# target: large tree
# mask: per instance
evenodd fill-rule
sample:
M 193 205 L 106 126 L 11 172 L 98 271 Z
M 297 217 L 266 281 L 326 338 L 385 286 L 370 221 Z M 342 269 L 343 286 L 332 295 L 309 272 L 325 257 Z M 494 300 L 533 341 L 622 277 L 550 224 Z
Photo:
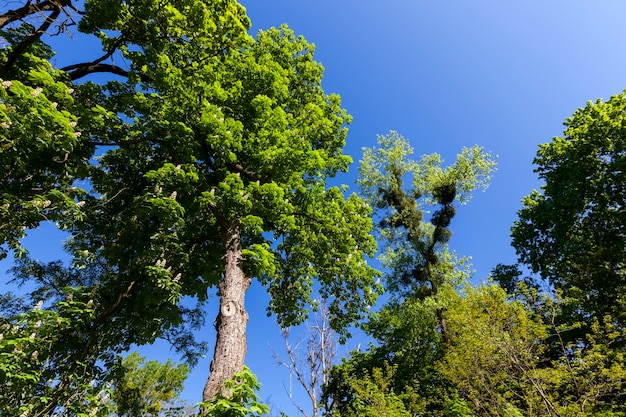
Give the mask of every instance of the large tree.
M 87 1 L 79 15 L 71 2 L 29 3 L 1 15 L 10 45 L 4 52 L 5 77 L 17 71 L 26 81 L 6 80 L 4 101 L 33 97 L 54 119 L 45 130 L 24 115 L 26 104 L 16 114 L 38 148 L 24 149 L 17 131 L 6 132 L 3 147 L 15 152 L 0 155 L 18 163 L 2 185 L 2 197 L 16 199 L 14 206 L 3 206 L 3 215 L 11 221 L 4 241 L 17 248 L 22 231 L 46 219 L 58 220 L 73 235 L 67 246 L 74 255 L 73 265 L 91 273 L 80 283 L 80 269 L 72 275 L 72 285 L 91 287 L 96 308 L 91 339 L 120 349 L 132 343 L 148 343 L 163 335 L 186 343 L 188 334 L 177 332 L 189 310 L 181 303 L 184 295 L 205 301 L 211 288 L 217 288 L 220 300 L 215 351 L 203 399 L 209 401 L 222 391 L 224 382 L 243 369 L 246 348 L 245 331 L 248 317 L 243 300 L 252 278 L 260 279 L 273 297 L 268 311 L 276 314 L 282 327 L 303 321 L 312 302 L 310 294 L 315 281 L 322 296 L 328 299 L 331 324 L 345 337 L 347 327 L 359 319 L 376 297 L 375 272 L 363 258 L 374 251 L 369 207 L 355 195 L 346 198 L 344 188 L 326 186 L 327 179 L 347 170 L 352 158 L 342 154 L 349 117 L 341 107 L 339 96 L 326 94 L 320 85 L 324 67 L 313 60 L 313 46 L 284 27 L 259 33 L 255 41 L 247 35 L 250 23 L 242 6 L 233 1 L 176 0 L 165 2 Z M 62 32 L 77 16 L 79 32 L 97 37 L 103 47 L 102 55 L 55 70 L 49 62 L 53 51 L 41 42 L 41 34 L 54 24 Z M 65 285 L 63 275 L 49 271 L 29 275 L 38 280 L 40 293 L 53 282 L 57 299 Z M 67 207 L 51 212 L 56 206 L 46 193 L 62 197 Z M 73 188 L 81 177 L 88 181 L 89 195 Z M 30 72 L 29 54 L 37 54 L 39 73 Z M 33 179 L 32 170 L 42 176 L 42 186 L 23 185 Z M 65 143 L 47 135 L 53 127 L 62 132 Z M 19 204 L 39 210 L 20 218 Z M 89 82 L 78 83 L 95 72 L 109 75 Z M 21 276 L 34 269 L 42 270 L 41 265 L 28 263 Z M 17 116 L 8 116 L 6 124 L 15 129 Z M 48 100 L 56 90 L 65 95 L 54 102 Z M 96 148 L 99 159 L 86 163 Z M 77 108 L 61 107 L 62 98 Z M 9 115 L 15 114 L 17 107 L 6 107 Z M 40 18 L 40 27 L 28 23 Z M 46 150 L 60 148 L 50 156 Z M 102 337 L 105 328 L 111 337 Z
M 571 316 L 590 324 L 593 317 L 602 322 L 607 314 L 624 326 L 626 322 L 626 288 L 625 282 L 626 244 L 626 123 L 626 94 L 622 93 L 606 101 L 590 102 L 565 121 L 564 137 L 555 137 L 552 142 L 541 145 L 534 162 L 540 179 L 544 181 L 540 191 L 534 191 L 523 200 L 524 205 L 512 230 L 513 244 L 519 256 L 520 262 L 545 279 L 566 297 L 576 300 L 577 307 L 569 312 Z
M 163 92 L 158 95 L 120 88 L 112 83 L 102 106 L 119 114 L 119 102 L 133 102 L 134 123 L 125 125 L 120 137 L 109 143 L 117 146 L 102 156 L 92 178 L 95 195 L 87 200 L 85 221 L 75 224 L 73 248 L 84 256 L 104 259 L 117 270 L 115 285 L 121 285 L 120 292 L 138 294 L 130 299 L 142 301 L 142 309 L 158 311 L 161 306 L 185 294 L 205 298 L 209 287 L 217 287 L 221 307 L 216 321 L 217 342 L 203 399 L 208 401 L 219 392 L 223 382 L 242 370 L 246 347 L 245 332 L 248 315 L 244 307 L 244 295 L 254 277 L 267 286 L 273 299 L 270 308 L 284 327 L 301 321 L 305 316 L 314 279 L 318 282 L 323 297 L 330 299 L 331 322 L 339 330 L 357 321 L 374 298 L 374 273 L 363 258 L 374 249 L 368 206 L 355 196 L 345 198 L 340 188 L 326 188 L 326 179 L 347 168 L 351 158 L 342 154 L 348 117 L 339 105 L 339 97 L 325 94 L 321 87 L 322 67 L 312 59 L 312 48 L 306 41 L 285 28 L 261 32 L 255 42 L 196 66 L 194 57 L 188 57 L 189 69 L 177 62 L 170 71 L 163 70 Z M 175 61 L 165 52 L 162 61 Z

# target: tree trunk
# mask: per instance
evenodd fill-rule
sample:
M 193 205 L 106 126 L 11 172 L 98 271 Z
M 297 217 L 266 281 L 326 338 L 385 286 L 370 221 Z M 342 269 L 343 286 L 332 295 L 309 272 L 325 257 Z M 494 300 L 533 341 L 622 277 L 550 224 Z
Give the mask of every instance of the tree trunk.
M 436 312 L 443 340 L 446 346 L 449 347 L 451 343 L 449 333 L 447 327 L 447 322 L 444 316 L 444 312 L 442 308 L 437 308 Z
M 229 398 L 230 394 L 223 386 L 224 381 L 232 379 L 234 374 L 243 370 L 246 348 L 246 329 L 248 317 L 244 307 L 244 301 L 245 293 L 250 285 L 251 281 L 244 273 L 242 266 L 242 251 L 238 226 L 233 226 L 228 230 L 225 245 L 225 253 L 224 260 L 225 266 L 223 278 L 219 285 L 220 310 L 217 316 L 215 325 L 217 333 L 214 355 L 210 367 L 210 373 L 203 392 L 203 403 L 212 400 L 218 393 Z
M 442 337 L 444 342 L 446 346 L 450 346 L 450 338 L 447 326 L 447 322 L 444 314 L 444 310 L 438 307 L 436 310 L 436 314 L 437 318 L 440 328 Z M 438 283 L 433 280 L 431 275 L 430 281 L 432 296 L 438 304 L 439 299 L 438 296 Z

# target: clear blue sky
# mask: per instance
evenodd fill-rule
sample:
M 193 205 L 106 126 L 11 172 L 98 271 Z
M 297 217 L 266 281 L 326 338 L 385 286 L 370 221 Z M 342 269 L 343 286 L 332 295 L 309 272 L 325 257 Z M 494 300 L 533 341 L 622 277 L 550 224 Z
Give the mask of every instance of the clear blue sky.
M 417 154 L 437 152 L 450 162 L 463 146 L 479 145 L 499 156 L 497 171 L 488 192 L 477 194 L 469 205 L 461 208 L 451 227 L 454 233 L 450 245 L 461 255 L 471 256 L 477 282 L 483 280 L 497 263 L 513 263 L 516 257 L 509 245 L 509 232 L 522 198 L 539 185 L 531 163 L 538 146 L 563 132 L 563 120 L 588 101 L 620 93 L 626 86 L 626 1 L 542 0 L 517 1 L 487 0 L 465 1 L 357 0 L 248 0 L 243 2 L 253 23 L 252 32 L 285 23 L 317 46 L 316 59 L 324 64 L 326 71 L 323 85 L 327 91 L 341 94 L 345 108 L 353 115 L 346 152 L 356 159 L 351 173 L 339 180 L 352 186 L 362 148 L 375 146 L 376 136 L 394 129 L 410 140 Z M 281 410 L 296 416 L 283 387 L 289 385 L 288 375 L 272 360 L 272 349 L 280 351 L 282 339 L 273 319 L 264 317 L 268 298 L 260 287 L 254 285 L 246 299 L 250 316 L 247 363 L 263 383 L 262 396 L 273 408 L 273 416 Z M 200 399 L 211 358 L 206 358 L 196 367 L 187 383 L 184 397 L 192 401 Z M 167 347 L 159 345 L 142 351 L 153 359 L 168 357 Z M 33 253 L 44 239 L 46 249 L 40 249 L 41 257 L 50 256 L 50 236 L 33 241 Z M 211 310 L 203 336 L 212 345 L 214 339 Z M 356 338 L 349 346 L 354 347 L 363 339 Z

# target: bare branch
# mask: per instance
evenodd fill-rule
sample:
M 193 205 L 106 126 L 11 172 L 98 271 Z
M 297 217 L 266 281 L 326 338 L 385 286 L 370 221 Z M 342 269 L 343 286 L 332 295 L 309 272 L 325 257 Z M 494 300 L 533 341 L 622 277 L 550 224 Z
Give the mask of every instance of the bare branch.
M 294 377 L 303 388 L 311 401 L 312 417 L 318 417 L 320 405 L 318 400 L 322 385 L 328 381 L 329 374 L 336 352 L 336 343 L 334 333 L 330 327 L 328 317 L 329 313 L 323 300 L 313 323 L 307 321 L 306 352 L 301 352 L 302 341 L 293 345 L 289 343 L 289 333 L 288 329 L 283 329 L 283 334 L 288 360 L 284 360 L 274 352 L 274 357 L 278 364 L 287 368 L 290 373 L 290 378 Z M 308 413 L 298 404 L 293 401 L 291 392 L 288 393 L 292 402 L 304 417 L 309 417 Z
M 115 51 L 115 49 L 111 49 L 113 50 L 109 50 L 106 54 L 99 58 L 91 62 L 75 64 L 71 65 L 61 68 L 62 71 L 69 72 L 76 70 L 78 70 L 86 66 L 99 64 L 106 59 L 108 59 Z

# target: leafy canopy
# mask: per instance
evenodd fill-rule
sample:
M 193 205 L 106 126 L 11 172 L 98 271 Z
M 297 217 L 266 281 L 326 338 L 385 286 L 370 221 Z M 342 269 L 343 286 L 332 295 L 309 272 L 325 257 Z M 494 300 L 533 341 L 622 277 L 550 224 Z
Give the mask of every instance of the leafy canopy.
M 626 139 L 624 135 L 626 100 L 626 94 L 622 93 L 606 101 L 590 102 L 565 121 L 564 137 L 555 137 L 552 142 L 541 145 L 534 161 L 539 178 L 545 182 L 540 191 L 534 191 L 523 200 L 524 205 L 512 230 L 513 245 L 518 254 L 520 262 L 545 279 L 564 295 L 578 301 L 580 309 L 575 315 L 577 320 L 585 320 L 589 325 L 591 316 L 602 322 L 604 315 L 609 314 L 621 324 L 625 323 L 626 288 L 624 284 L 626 255 Z
M 447 327 L 447 309 L 455 299 L 455 287 L 469 277 L 465 260 L 459 260 L 448 249 L 447 243 L 451 235 L 449 227 L 456 212 L 455 204 L 467 204 L 474 189 L 486 187 L 495 165 L 493 158 L 479 147 L 464 149 L 453 164 L 444 168 L 442 158 L 436 154 L 424 156 L 417 160 L 412 159 L 413 150 L 406 139 L 394 131 L 379 137 L 379 148 L 365 149 L 358 182 L 365 200 L 373 207 L 378 221 L 376 232 L 384 246 L 380 258 L 389 271 L 385 279 L 392 295 L 387 304 L 371 316 L 363 328 L 378 342 L 363 353 L 353 352 L 348 360 L 333 369 L 330 382 L 324 390 L 325 400 L 330 406 L 329 415 L 350 415 L 371 412 L 364 404 L 376 406 L 372 414 L 386 412 L 401 415 L 451 415 L 466 408 L 462 399 L 454 397 L 453 384 L 437 369 L 436 364 L 441 361 L 450 342 Z M 372 390 L 371 385 L 385 380 L 379 391 Z

